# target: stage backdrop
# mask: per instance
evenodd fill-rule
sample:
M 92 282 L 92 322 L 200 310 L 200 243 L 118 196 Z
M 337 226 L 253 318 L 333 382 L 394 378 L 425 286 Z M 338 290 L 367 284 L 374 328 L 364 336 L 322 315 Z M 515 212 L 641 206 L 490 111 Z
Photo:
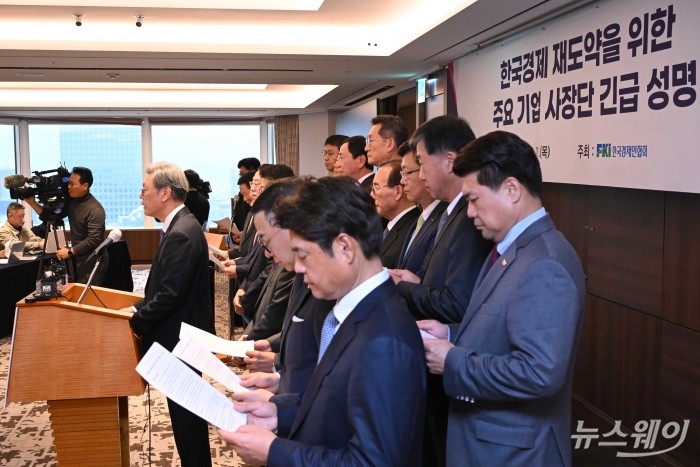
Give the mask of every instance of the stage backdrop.
M 545 181 L 554 182 L 700 193 L 700 106 L 698 102 L 697 65 L 700 54 L 700 0 L 611 0 L 597 2 L 473 53 L 455 62 L 455 79 L 459 114 L 467 119 L 478 136 L 494 130 L 514 132 L 529 142 L 540 157 Z

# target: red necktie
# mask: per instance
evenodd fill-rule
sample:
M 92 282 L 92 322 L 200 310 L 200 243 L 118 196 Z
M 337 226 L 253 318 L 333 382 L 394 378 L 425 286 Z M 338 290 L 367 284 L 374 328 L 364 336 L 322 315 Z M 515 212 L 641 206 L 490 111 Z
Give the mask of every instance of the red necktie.
M 490 271 L 490 270 L 496 262 L 500 255 L 497 250 L 497 248 L 495 244 L 488 257 L 487 262 L 487 267 L 486 272 Z

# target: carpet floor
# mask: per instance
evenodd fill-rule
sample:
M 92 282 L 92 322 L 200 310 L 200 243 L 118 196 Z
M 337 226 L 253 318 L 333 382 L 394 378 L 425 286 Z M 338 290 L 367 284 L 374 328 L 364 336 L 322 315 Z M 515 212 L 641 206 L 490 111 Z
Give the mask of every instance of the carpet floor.
M 53 437 L 46 403 L 42 401 L 31 403 L 11 403 L 5 408 L 5 389 L 7 377 L 11 343 L 11 337 L 0 338 L 0 382 L 2 382 L 2 392 L 0 400 L 0 465 L 15 467 L 46 466 L 57 466 L 53 446 Z M 139 396 L 129 397 L 130 466 L 151 466 L 167 467 L 180 465 L 174 443 L 165 397 L 155 389 L 150 389 L 151 422 L 149 430 L 148 415 L 148 391 Z M 219 336 L 229 336 L 229 319 L 227 301 L 228 280 L 225 275 L 217 272 L 215 278 L 215 301 L 216 331 Z M 210 426 L 210 444 L 212 456 L 212 465 L 217 466 L 245 466 L 236 453 L 221 440 L 214 428 Z M 135 292 L 142 293 L 149 269 L 136 266 L 132 271 Z M 224 391 L 222 386 L 215 384 L 220 390 Z

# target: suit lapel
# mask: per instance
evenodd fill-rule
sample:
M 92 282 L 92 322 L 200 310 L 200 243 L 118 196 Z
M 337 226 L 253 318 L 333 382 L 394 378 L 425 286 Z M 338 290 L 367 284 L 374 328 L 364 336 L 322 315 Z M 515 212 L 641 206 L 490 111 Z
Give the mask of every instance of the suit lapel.
M 545 232 L 554 228 L 550 218 L 547 214 L 544 218 L 540 219 L 528 227 L 500 257 L 488 272 L 486 272 L 486 262 L 482 267 L 466 312 L 459 328 L 456 338 L 460 337 L 477 311 L 488 298 L 505 273 L 517 260 L 519 249 L 523 248 L 535 238 L 541 235 Z
M 178 220 L 190 213 L 187 207 L 184 207 L 178 211 L 173 218 L 170 223 L 163 239 L 159 244 L 156 254 L 151 264 L 158 264 L 158 259 L 167 241 L 170 234 Z M 148 290 L 151 277 L 150 271 L 144 290 Z
M 466 203 L 465 198 L 461 197 L 452 212 L 448 216 L 448 218 L 444 227 L 437 237 L 436 235 L 433 245 L 424 263 L 423 271 L 427 271 L 434 252 L 436 251 L 441 239 L 446 235 L 452 225 L 460 215 L 466 215 L 465 211 Z
M 310 381 L 302 400 L 293 425 L 290 432 L 290 438 L 303 422 L 315 400 L 323 381 L 333 369 L 341 356 L 357 334 L 357 325 L 366 320 L 373 309 L 388 299 L 394 289 L 393 283 L 390 278 L 375 289 L 357 304 L 353 310 L 339 327 L 325 353 L 313 373 Z

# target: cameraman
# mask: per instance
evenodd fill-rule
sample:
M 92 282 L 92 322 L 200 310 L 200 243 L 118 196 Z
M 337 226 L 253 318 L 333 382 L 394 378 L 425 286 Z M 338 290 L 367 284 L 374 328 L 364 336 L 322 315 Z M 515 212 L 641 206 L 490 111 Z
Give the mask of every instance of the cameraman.
M 75 282 L 86 283 L 97 258 L 90 255 L 104 239 L 106 214 L 102 205 L 89 191 L 93 181 L 93 176 L 90 169 L 83 167 L 73 167 L 68 183 L 68 194 L 71 198 L 62 211 L 58 214 L 59 219 L 68 216 L 71 235 L 71 248 L 61 247 L 56 253 L 57 259 L 65 260 L 75 256 L 77 267 Z M 99 270 L 95 272 L 91 285 L 100 285 L 108 264 L 108 256 L 101 261 Z M 48 214 L 43 214 L 44 208 L 33 198 L 25 198 L 24 201 L 30 205 L 40 216 L 40 220 L 50 220 Z

